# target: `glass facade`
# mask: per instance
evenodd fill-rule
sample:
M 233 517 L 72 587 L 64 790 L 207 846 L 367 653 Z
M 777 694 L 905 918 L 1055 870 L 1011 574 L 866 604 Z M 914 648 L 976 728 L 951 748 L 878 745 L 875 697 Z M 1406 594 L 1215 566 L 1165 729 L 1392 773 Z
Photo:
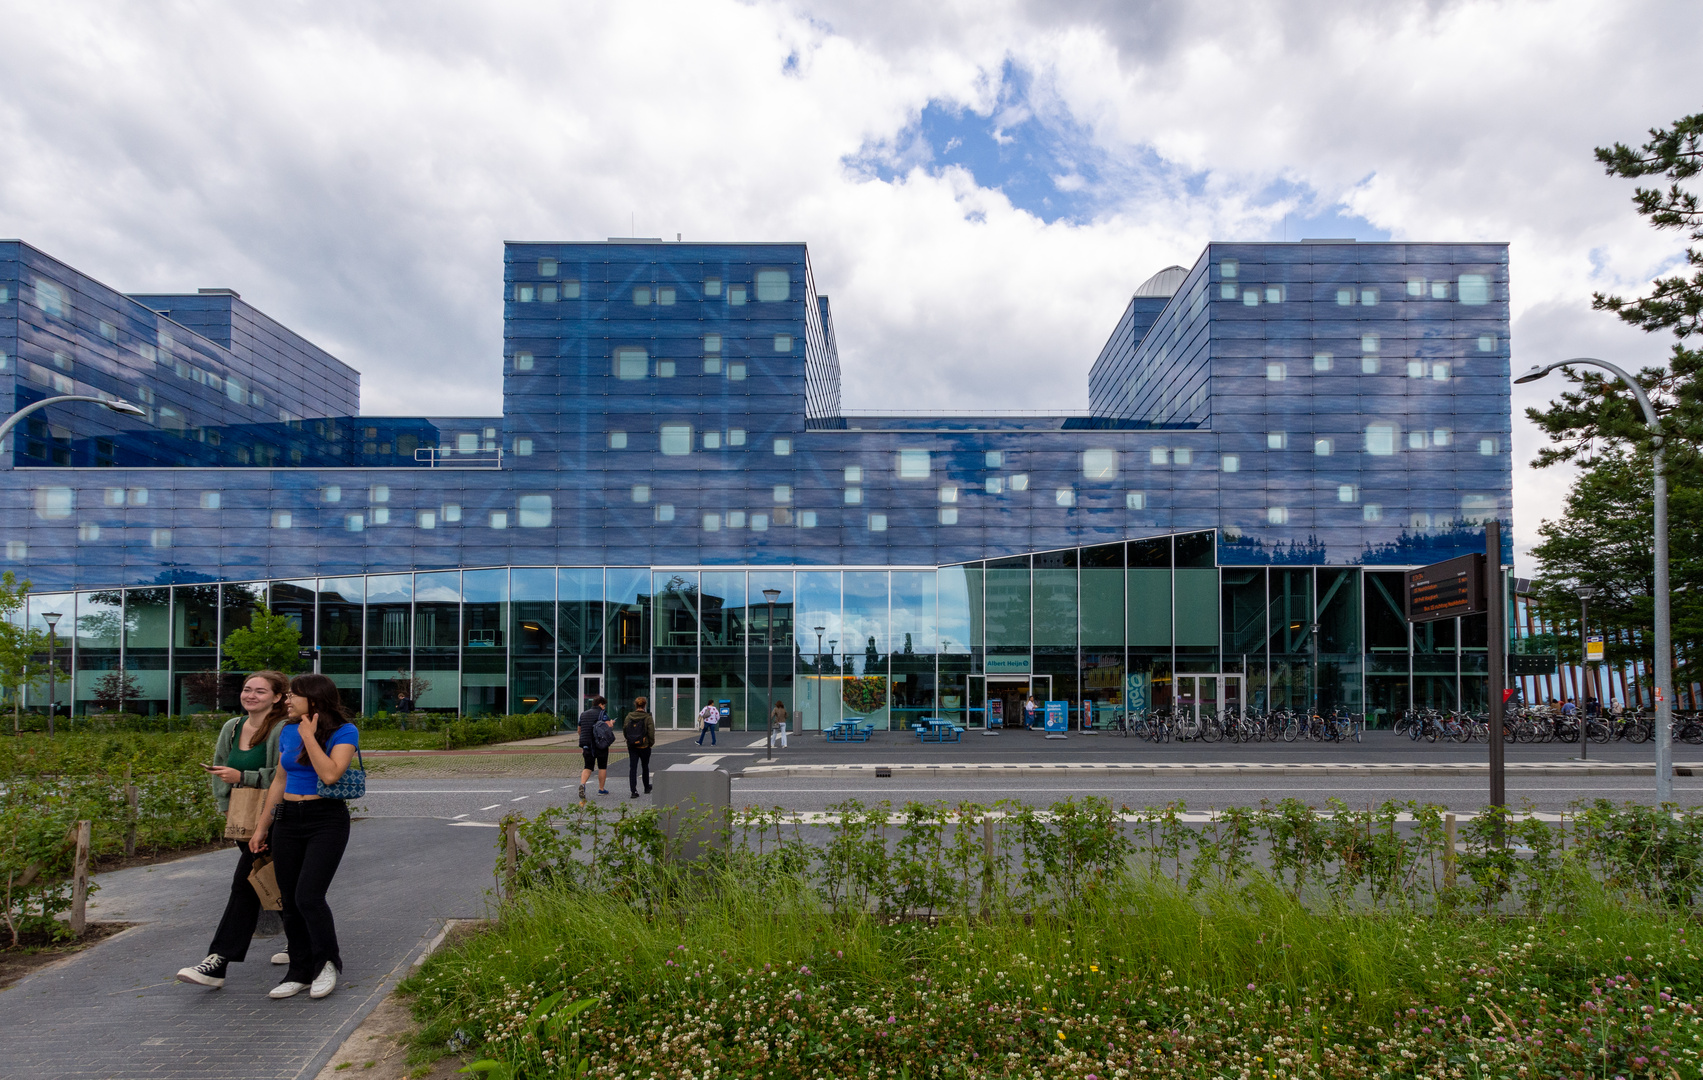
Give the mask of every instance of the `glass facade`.
M 1192 267 L 1165 270 L 1139 289 L 1092 369 L 1086 416 L 846 416 L 832 318 L 803 244 L 508 243 L 504 259 L 504 409 L 502 417 L 360 418 L 355 373 L 225 291 L 127 298 L 20 242 L 0 243 L 0 389 L 19 407 L 65 389 L 143 403 L 149 415 L 133 421 L 90 405 L 57 405 L 30 416 L 0 453 L 14 480 L 0 494 L 1 565 L 89 606 L 75 625 L 77 696 L 91 702 L 102 671 L 123 666 L 157 709 L 208 708 L 230 689 L 216 672 L 220 644 L 260 600 L 297 621 L 327 673 L 369 712 L 411 697 L 421 708 L 472 713 L 563 708 L 587 694 L 659 694 L 658 713 L 704 697 L 727 701 L 741 721 L 773 692 L 813 724 L 850 711 L 896 722 L 928 710 L 972 717 L 1024 688 L 1114 705 L 1135 685 L 1152 703 L 1234 694 L 1251 702 L 1385 707 L 1475 700 L 1470 632 L 1434 627 L 1416 636 L 1388 615 L 1388 572 L 1482 548 L 1482 521 L 1510 516 L 1507 247 L 1499 244 L 1210 244 Z

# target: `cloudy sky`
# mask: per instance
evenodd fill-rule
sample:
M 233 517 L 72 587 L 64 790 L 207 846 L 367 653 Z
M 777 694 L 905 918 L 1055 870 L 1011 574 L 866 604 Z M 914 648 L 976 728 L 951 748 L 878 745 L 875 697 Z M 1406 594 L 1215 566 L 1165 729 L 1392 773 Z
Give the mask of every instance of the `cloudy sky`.
M 0 0 L 7 39 L 7 90 L 0 98 L 0 235 L 26 239 L 125 292 L 227 286 L 360 369 L 367 413 L 499 413 L 501 241 L 635 235 L 810 243 L 818 286 L 833 299 L 848 407 L 1086 407 L 1086 372 L 1133 288 L 1157 268 L 1193 262 L 1205 241 L 1347 236 L 1363 239 L 1488 240 L 1512 243 L 1515 369 L 1570 354 L 1659 363 L 1668 346 L 1588 310 L 1593 289 L 1634 291 L 1681 260 L 1679 237 L 1652 234 L 1629 209 L 1630 184 L 1603 176 L 1591 149 L 1703 108 L 1703 18 L 1694 2 L 1141 3 L 1130 0 L 982 0 L 500 4 L 385 3 L 126 4 Z M 1523 549 L 1565 489 L 1566 476 L 1525 468 L 1539 442 L 1516 418 L 1516 534 Z M 1517 388 L 1516 411 L 1554 387 Z

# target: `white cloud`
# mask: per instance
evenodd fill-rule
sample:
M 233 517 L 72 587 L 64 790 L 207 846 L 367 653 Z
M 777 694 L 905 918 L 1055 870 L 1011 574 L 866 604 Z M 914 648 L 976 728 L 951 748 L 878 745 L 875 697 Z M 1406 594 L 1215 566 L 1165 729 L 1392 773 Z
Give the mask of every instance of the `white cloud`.
M 145 7 L 73 2 L 7 5 L 9 93 L 0 102 L 0 233 L 20 236 L 127 291 L 227 285 L 362 369 L 369 412 L 498 411 L 502 239 L 592 239 L 630 233 L 709 239 L 809 241 L 819 284 L 833 298 L 849 407 L 893 406 L 880 388 L 904 384 L 907 407 L 1083 407 L 1087 370 L 1133 287 L 1163 265 L 1191 262 L 1207 239 L 1279 237 L 1285 213 L 1349 212 L 1400 239 L 1503 239 L 1513 243 L 1515 369 L 1566 351 L 1657 363 L 1667 347 L 1586 310 L 1592 288 L 1635 291 L 1676 254 L 1678 238 L 1651 233 L 1629 210 L 1630 185 L 1603 177 L 1590 149 L 1692 111 L 1703 27 L 1684 3 L 1483 2 L 1359 8 L 1290 4 L 1133 5 L 1100 0 L 1035 3 L 738 3 L 696 0 L 654 4 Z M 1038 166 L 1053 193 L 1093 199 L 1092 214 L 1045 222 L 906 136 L 931 100 L 977 113 L 1020 148 L 1023 125 L 1051 124 L 1068 159 Z M 1565 478 L 1517 472 L 1517 537 L 1524 548 Z M 896 147 L 884 180 L 845 162 L 878 146 Z M 1023 101 L 1000 96 L 1013 69 L 1031 80 Z M 1516 416 L 1516 460 L 1528 460 L 1536 442 Z

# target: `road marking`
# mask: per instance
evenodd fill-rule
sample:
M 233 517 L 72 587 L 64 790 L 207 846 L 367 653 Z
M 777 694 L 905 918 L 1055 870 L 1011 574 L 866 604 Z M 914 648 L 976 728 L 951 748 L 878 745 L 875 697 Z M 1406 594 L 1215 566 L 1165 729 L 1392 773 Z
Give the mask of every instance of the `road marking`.
M 473 827 L 496 828 L 500 827 L 498 823 L 490 822 L 468 821 L 453 821 L 448 823 L 452 826 Z
M 388 795 L 407 794 L 466 794 L 471 793 L 484 794 L 491 793 L 504 794 L 513 789 L 393 789 L 367 788 L 367 794 L 384 794 Z
M 537 792 L 539 794 L 545 794 L 557 789 L 543 789 Z
M 531 797 L 529 796 L 523 795 L 510 800 L 512 802 L 518 801 L 522 801 Z
M 482 812 L 497 808 L 501 804 L 490 804 L 492 805 L 480 808 L 480 812 Z
M 464 814 L 455 815 L 452 820 L 460 820 L 468 818 L 471 815 L 467 813 L 462 813 Z

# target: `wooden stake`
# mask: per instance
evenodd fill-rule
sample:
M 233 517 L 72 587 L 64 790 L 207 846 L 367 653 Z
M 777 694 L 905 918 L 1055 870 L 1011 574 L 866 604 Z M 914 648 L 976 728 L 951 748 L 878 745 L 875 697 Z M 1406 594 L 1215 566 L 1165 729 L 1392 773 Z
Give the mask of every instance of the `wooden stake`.
M 91 821 L 82 819 L 76 826 L 76 845 L 70 926 L 75 937 L 82 937 L 86 927 L 86 903 L 88 891 L 88 869 L 91 835 Z
M 1456 814 L 1445 814 L 1444 884 L 1448 888 L 1453 888 L 1456 884 L 1456 847 L 1457 825 Z

